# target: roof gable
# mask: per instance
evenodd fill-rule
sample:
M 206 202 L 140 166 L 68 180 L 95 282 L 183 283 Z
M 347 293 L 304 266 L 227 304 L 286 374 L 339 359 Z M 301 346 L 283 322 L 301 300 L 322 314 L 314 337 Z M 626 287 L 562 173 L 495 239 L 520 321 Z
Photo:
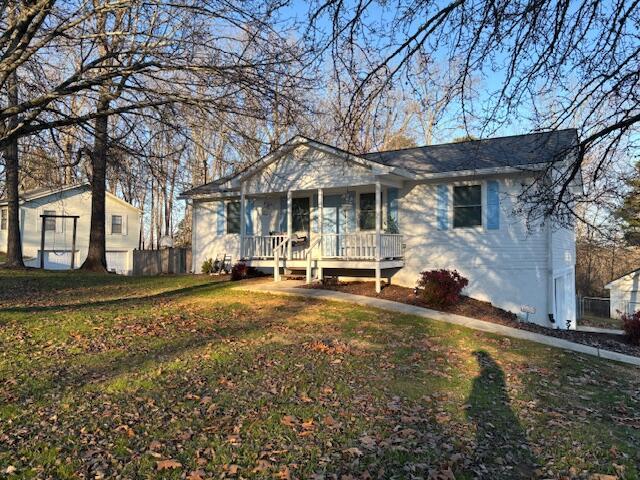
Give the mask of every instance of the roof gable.
M 48 197 L 53 196 L 59 196 L 62 194 L 66 194 L 69 196 L 88 191 L 91 190 L 90 183 L 86 182 L 85 183 L 72 185 L 68 185 L 57 188 L 48 188 L 44 187 L 26 191 L 20 194 L 20 202 L 25 203 L 32 202 L 38 200 L 44 200 Z M 105 196 L 120 204 L 136 211 L 139 212 L 143 211 L 106 190 Z M 0 200 L 0 205 L 5 205 L 9 202 L 4 198 Z M 74 189 L 78 192 L 73 193 Z

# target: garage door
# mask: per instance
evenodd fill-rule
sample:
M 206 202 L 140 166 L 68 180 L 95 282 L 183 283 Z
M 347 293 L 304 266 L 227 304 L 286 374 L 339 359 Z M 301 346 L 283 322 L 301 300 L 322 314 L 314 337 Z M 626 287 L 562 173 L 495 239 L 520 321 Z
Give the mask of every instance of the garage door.
M 107 267 L 108 270 L 119 274 L 128 274 L 128 268 L 127 264 L 128 252 L 124 251 L 106 251 L 106 255 Z

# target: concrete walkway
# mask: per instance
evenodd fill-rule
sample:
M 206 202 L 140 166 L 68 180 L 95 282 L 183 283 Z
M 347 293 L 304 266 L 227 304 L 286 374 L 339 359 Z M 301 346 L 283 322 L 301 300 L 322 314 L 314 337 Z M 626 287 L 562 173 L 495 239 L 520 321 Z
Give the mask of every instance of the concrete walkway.
M 576 328 L 576 330 L 584 332 L 593 333 L 597 333 L 617 335 L 623 335 L 626 333 L 622 330 L 618 329 L 613 329 L 597 327 L 584 326 L 578 325 Z
M 321 289 L 307 289 L 297 288 L 305 282 L 294 280 L 289 280 L 276 283 L 272 282 L 247 284 L 235 287 L 240 290 L 312 298 L 356 304 L 436 320 L 477 330 L 530 341 L 549 346 L 572 351 L 636 366 L 640 366 L 640 358 L 578 343 L 555 337 L 545 335 L 463 316 L 387 300 Z

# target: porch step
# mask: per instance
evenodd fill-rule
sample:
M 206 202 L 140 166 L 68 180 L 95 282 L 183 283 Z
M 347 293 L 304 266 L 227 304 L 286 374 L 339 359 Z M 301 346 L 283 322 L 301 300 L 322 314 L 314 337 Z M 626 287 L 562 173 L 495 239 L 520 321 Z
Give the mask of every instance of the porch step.
M 306 278 L 307 277 L 303 274 L 295 274 L 291 273 L 293 274 L 281 274 L 281 278 L 283 279 L 290 280 L 305 280 Z

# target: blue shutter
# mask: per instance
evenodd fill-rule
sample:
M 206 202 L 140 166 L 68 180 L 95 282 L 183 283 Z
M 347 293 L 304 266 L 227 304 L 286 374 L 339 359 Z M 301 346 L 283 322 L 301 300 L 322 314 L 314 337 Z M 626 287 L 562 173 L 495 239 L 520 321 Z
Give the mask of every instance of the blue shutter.
M 318 233 L 319 229 L 318 227 L 319 223 L 319 219 L 318 198 L 318 194 L 314 194 L 313 196 L 312 205 L 312 232 L 314 233 Z
M 280 232 L 287 232 L 287 196 L 280 197 L 279 223 L 279 228 Z
M 499 184 L 497 180 L 487 181 L 487 229 L 499 229 L 500 221 L 499 194 Z
M 448 226 L 448 185 L 437 185 L 437 226 L 438 230 L 447 230 Z
M 254 201 L 253 197 L 246 200 L 245 209 L 245 234 L 248 236 L 253 236 L 254 230 L 253 219 Z
M 399 233 L 398 201 L 398 193 L 399 193 L 397 188 L 387 188 L 387 209 L 388 215 L 387 224 L 387 230 L 393 233 Z
M 217 235 L 225 235 L 225 228 L 226 224 L 225 217 L 225 208 L 226 206 L 224 201 L 217 202 L 216 217 L 216 225 Z
M 356 232 L 356 215 L 355 192 L 347 192 L 343 206 L 345 210 L 346 232 Z

